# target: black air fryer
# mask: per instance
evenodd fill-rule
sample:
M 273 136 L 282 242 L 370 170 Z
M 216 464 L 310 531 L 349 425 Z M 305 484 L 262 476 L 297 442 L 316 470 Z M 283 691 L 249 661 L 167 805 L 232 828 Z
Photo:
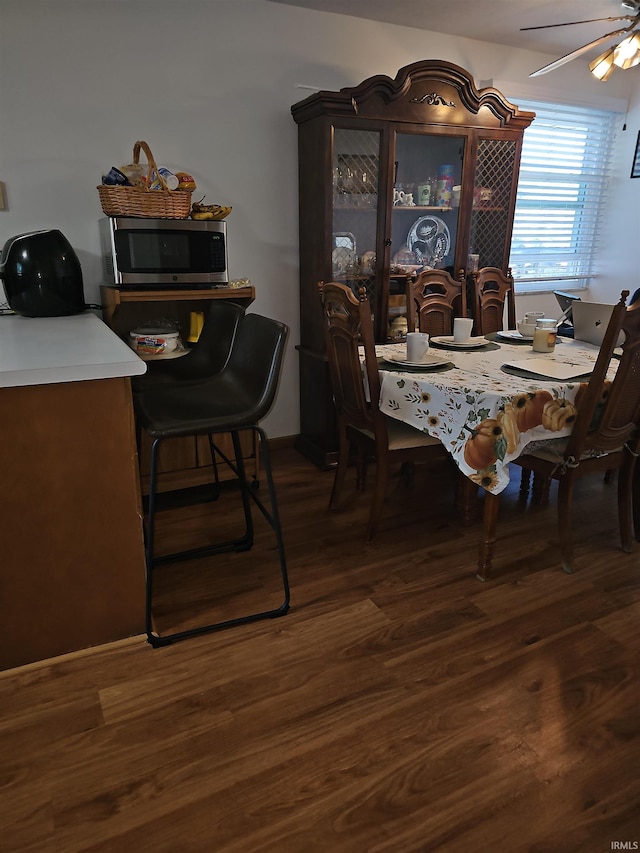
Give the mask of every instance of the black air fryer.
M 81 313 L 86 311 L 80 262 L 71 245 L 58 229 L 31 232 L 8 239 L 0 256 L 0 273 L 9 306 L 17 314 L 30 317 L 54 317 Z

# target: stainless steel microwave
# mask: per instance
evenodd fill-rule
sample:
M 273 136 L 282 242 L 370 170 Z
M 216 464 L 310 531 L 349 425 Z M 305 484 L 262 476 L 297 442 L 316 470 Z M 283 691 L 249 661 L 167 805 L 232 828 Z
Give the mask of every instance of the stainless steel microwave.
M 153 219 L 126 217 L 106 217 L 100 220 L 100 230 L 105 282 L 123 287 L 207 287 L 228 284 L 226 225 L 225 221 L 180 219 Z

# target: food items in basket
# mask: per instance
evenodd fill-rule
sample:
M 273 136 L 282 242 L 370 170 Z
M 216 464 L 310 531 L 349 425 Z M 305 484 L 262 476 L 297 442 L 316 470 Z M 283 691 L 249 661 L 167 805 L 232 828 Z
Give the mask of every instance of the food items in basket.
M 183 171 L 177 171 L 175 174 L 179 181 L 178 185 L 178 189 L 192 191 L 196 189 L 196 184 L 194 178 L 190 174 Z
M 190 217 L 195 220 L 222 220 L 232 211 L 232 206 L 222 206 L 217 204 L 211 205 L 203 205 L 202 202 L 193 202 Z
M 141 164 L 136 163 L 134 164 L 127 164 L 120 167 L 120 171 L 125 175 L 128 181 L 131 186 L 145 186 L 147 179 L 147 168 Z
M 120 170 L 112 166 L 108 173 L 102 176 L 102 184 L 104 185 L 117 186 L 115 185 L 124 186 L 129 184 L 128 176 L 121 170 Z
M 179 189 L 191 192 L 196 188 L 194 178 L 185 172 L 178 172 L 174 173 L 165 167 L 158 167 L 157 172 L 154 168 L 149 178 L 146 167 L 139 163 L 125 164 L 118 169 L 113 166 L 109 173 L 102 178 L 102 183 L 108 185 L 140 186 L 147 187 L 151 190 L 160 190 L 167 189 L 172 190 Z M 164 185 L 160 179 L 159 174 L 164 180 Z
M 149 185 L 149 190 L 174 190 L 178 188 L 179 181 L 176 175 L 168 169 L 164 167 L 158 167 L 157 172 L 153 172 L 151 176 L 151 181 Z

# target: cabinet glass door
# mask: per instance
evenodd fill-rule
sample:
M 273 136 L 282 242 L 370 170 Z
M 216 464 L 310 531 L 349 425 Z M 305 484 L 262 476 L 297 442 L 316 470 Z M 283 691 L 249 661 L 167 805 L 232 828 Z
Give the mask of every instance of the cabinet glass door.
M 378 248 L 376 242 L 377 236 L 381 133 L 375 130 L 335 128 L 332 169 L 333 199 L 332 222 L 332 279 L 349 284 L 357 295 L 359 288 L 364 287 L 374 310 L 378 302 L 377 279 Z
M 424 268 L 444 269 L 455 274 L 454 264 L 458 227 L 458 219 L 465 138 L 433 135 L 398 133 L 396 137 L 391 238 L 391 262 L 392 270 L 399 266 L 404 271 L 414 271 Z
M 395 148 L 391 226 L 390 278 L 388 308 L 389 337 L 394 338 L 402 327 L 394 319 L 406 313 L 405 283 L 407 273 L 419 272 L 424 269 L 444 269 L 456 278 L 455 260 L 459 229 L 460 198 L 466 137 L 398 132 L 395 137 Z

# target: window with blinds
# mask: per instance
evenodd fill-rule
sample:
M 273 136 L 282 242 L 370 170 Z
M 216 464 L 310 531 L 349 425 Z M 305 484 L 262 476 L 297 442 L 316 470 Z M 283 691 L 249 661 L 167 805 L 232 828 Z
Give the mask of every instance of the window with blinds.
M 598 242 L 599 222 L 610 169 L 613 142 L 618 121 L 618 113 L 585 107 L 519 100 L 518 107 L 536 112 L 536 118 L 524 134 L 510 261 L 517 290 L 524 291 L 577 288 L 586 286 L 593 273 L 593 258 Z

